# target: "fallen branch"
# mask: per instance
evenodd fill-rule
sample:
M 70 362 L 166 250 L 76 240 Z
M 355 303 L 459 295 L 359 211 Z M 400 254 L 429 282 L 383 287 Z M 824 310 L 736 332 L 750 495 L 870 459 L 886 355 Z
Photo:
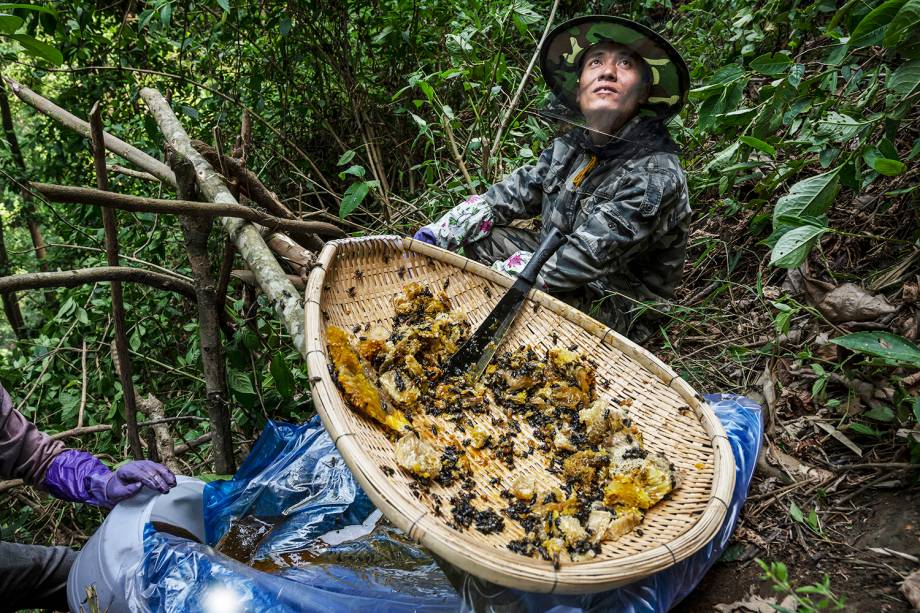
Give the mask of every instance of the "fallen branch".
M 89 283 L 118 281 L 139 283 L 167 291 L 175 292 L 194 300 L 195 294 L 192 284 L 164 274 L 141 269 L 121 266 L 115 267 L 106 266 L 55 272 L 31 273 L 0 277 L 0 292 L 57 287 L 73 287 Z
M 255 275 L 250 270 L 233 270 L 230 277 L 237 279 L 246 284 L 253 287 L 258 287 Z M 287 277 L 296 289 L 305 289 L 306 285 L 305 281 L 300 276 L 292 275 L 287 275 Z
M 45 98 L 37 94 L 25 86 L 5 76 L 5 81 L 18 98 L 35 109 L 85 137 L 90 138 L 90 128 L 89 123 L 77 117 Z M 137 148 L 107 133 L 104 133 L 104 142 L 107 149 L 149 172 L 160 180 L 174 187 L 176 183 L 175 176 L 168 166 Z
M 299 293 L 287 278 L 281 267 L 254 226 L 238 219 L 223 217 L 221 221 L 225 232 L 232 238 L 240 254 L 254 273 L 260 287 L 271 301 L 291 335 L 293 344 L 301 353 L 305 353 L 305 333 L 303 315 L 304 305 Z M 209 201 L 226 204 L 238 204 L 220 177 L 202 156 L 192 147 L 189 137 L 162 95 L 154 89 L 144 88 L 141 93 L 167 141 L 177 156 L 187 158 L 194 167 L 201 193 Z
M 112 173 L 118 174 L 150 182 L 155 182 L 159 183 L 161 181 L 156 177 L 149 173 L 132 169 L 116 164 L 112 164 L 108 166 L 108 170 Z
M 237 218 L 258 223 L 270 229 L 307 234 L 315 233 L 338 238 L 346 236 L 344 231 L 330 223 L 322 222 L 308 222 L 291 219 L 283 219 L 243 205 L 225 203 L 215 204 L 184 200 L 173 200 L 142 197 L 127 195 L 87 188 L 32 182 L 30 186 L 47 199 L 55 202 L 85 204 L 134 212 L 153 212 L 200 218 L 209 218 L 221 216 Z M 317 246 L 322 246 L 321 240 Z

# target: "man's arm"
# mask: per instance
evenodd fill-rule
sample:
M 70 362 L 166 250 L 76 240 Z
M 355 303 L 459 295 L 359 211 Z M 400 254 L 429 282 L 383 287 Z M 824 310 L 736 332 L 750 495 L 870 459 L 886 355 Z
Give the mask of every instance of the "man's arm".
M 41 484 L 52 461 L 65 450 L 64 444 L 51 438 L 42 432 L 13 407 L 12 399 L 4 388 L 0 385 L 0 478 L 20 478 L 30 484 L 36 485 Z
M 491 186 L 485 194 L 472 196 L 446 213 L 436 221 L 425 226 L 416 234 L 416 238 L 453 251 L 465 244 L 481 239 L 489 234 L 494 224 L 506 224 L 515 219 L 534 217 L 539 214 L 543 196 L 542 184 L 551 163 L 553 147 L 551 146 L 541 154 L 537 164 L 521 167 L 499 182 Z
M 594 213 L 570 235 L 569 240 L 545 265 L 538 279 L 547 292 L 560 292 L 576 289 L 607 275 L 615 261 L 628 259 L 648 248 L 668 213 L 679 203 L 684 187 L 684 180 L 677 170 L 655 170 L 628 176 L 611 199 L 597 203 Z

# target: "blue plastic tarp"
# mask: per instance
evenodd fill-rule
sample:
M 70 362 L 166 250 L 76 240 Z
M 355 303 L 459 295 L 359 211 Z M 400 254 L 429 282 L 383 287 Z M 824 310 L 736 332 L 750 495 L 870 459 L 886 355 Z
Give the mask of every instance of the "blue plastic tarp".
M 212 547 L 226 532 L 233 518 L 252 516 L 272 518 L 273 529 L 258 545 L 254 559 L 266 559 L 308 551 L 320 535 L 364 522 L 375 508 L 351 475 L 317 417 L 300 426 L 271 421 L 233 480 L 213 482 L 205 488 L 204 505 L 208 546 L 146 529 L 144 558 L 139 567 L 132 607 L 138 611 L 266 611 L 280 613 L 290 611 L 438 611 L 479 610 L 491 605 L 509 611 L 621 611 L 625 613 L 665 612 L 690 593 L 725 549 L 747 495 L 764 431 L 759 405 L 737 395 L 717 394 L 706 397 L 726 431 L 736 463 L 735 487 L 726 518 L 716 536 L 698 552 L 666 570 L 629 585 L 602 593 L 568 596 L 527 593 L 490 584 L 452 568 L 449 579 L 427 552 L 385 522 L 363 537 L 326 547 L 316 562 L 265 573 L 218 553 Z

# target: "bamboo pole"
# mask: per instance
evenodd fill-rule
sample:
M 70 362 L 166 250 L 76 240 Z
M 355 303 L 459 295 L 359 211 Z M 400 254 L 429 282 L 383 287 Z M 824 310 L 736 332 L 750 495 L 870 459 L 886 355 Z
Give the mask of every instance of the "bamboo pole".
M 288 279 L 255 227 L 241 220 L 225 217 L 220 220 L 225 231 L 233 240 L 239 252 L 254 274 L 259 285 L 270 300 L 291 335 L 294 346 L 303 354 L 305 350 L 305 335 L 303 317 L 303 302 L 300 294 Z M 189 159 L 194 167 L 202 195 L 209 201 L 226 204 L 238 204 L 220 177 L 201 155 L 192 147 L 188 135 L 161 94 L 155 89 L 143 88 L 141 94 L 175 154 Z
M 137 423 L 137 406 L 133 380 L 133 366 L 128 353 L 128 349 L 122 286 L 120 281 L 112 281 L 110 285 L 114 326 L 114 345 L 120 367 L 117 371 L 121 382 L 125 407 L 126 432 L 131 452 L 135 459 L 144 459 L 144 454 L 139 435 Z M 90 112 L 90 139 L 96 177 L 97 187 L 103 192 L 108 190 L 108 183 L 103 132 L 100 107 L 97 100 Z M 117 231 L 117 223 L 114 211 L 109 208 L 102 208 L 102 215 L 105 237 L 106 255 L 108 266 L 119 266 Z

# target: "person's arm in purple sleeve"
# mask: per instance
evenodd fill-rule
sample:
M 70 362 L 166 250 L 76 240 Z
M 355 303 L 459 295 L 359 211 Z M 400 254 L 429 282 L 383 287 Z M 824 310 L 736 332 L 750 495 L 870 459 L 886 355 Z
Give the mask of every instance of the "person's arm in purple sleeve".
M 176 484 L 175 476 L 163 466 L 147 460 L 131 462 L 112 472 L 97 458 L 88 452 L 70 449 L 41 431 L 13 407 L 9 394 L 0 385 L 0 478 L 20 478 L 29 484 L 42 487 L 57 498 L 109 508 L 138 492 L 143 484 L 164 494 Z

